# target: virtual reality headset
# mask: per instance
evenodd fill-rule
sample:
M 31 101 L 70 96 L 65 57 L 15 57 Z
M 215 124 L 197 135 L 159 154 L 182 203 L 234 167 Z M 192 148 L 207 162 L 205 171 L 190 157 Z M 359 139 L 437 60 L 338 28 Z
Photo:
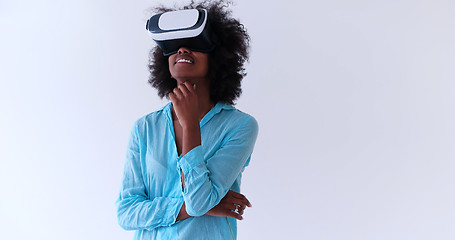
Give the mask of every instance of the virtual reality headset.
M 192 51 L 203 52 L 209 52 L 215 49 L 215 44 L 212 38 L 211 40 L 210 28 L 207 16 L 207 11 L 204 9 L 190 9 L 186 10 L 172 11 L 154 15 L 146 22 L 146 29 L 150 32 L 152 39 L 156 42 L 163 52 L 164 56 L 168 56 L 177 52 L 179 48 L 183 46 L 188 48 Z

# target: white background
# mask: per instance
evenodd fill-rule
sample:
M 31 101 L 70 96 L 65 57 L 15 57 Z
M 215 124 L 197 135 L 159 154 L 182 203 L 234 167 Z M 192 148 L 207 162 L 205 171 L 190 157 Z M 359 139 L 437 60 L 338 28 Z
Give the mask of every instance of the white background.
M 234 15 L 244 23 L 252 38 L 251 58 L 243 85 L 244 93 L 237 103 L 238 108 L 255 116 L 260 125 L 260 132 L 250 167 L 245 170 L 242 188 L 253 204 L 239 224 L 239 239 L 339 239 L 348 240 L 379 239 L 455 239 L 455 2 L 451 0 L 385 0 L 260 1 L 240 1 L 233 7 Z M 0 160 L 0 239 L 131 239 L 133 235 L 117 226 L 114 203 L 119 189 L 129 130 L 136 119 L 165 105 L 147 83 L 147 54 L 153 43 L 143 27 L 150 14 L 146 9 L 155 5 L 155 1 L 115 1 L 99 0 L 59 1 L 55 0 L 27 1 L 0 0 Z

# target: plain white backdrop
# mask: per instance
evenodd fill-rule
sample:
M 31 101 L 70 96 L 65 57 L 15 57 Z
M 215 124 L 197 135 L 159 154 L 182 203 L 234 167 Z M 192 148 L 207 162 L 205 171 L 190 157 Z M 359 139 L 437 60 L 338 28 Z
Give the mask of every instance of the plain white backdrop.
M 251 34 L 251 56 L 237 108 L 254 115 L 260 125 L 260 132 L 250 165 L 244 173 L 242 192 L 247 195 L 253 204 L 239 224 L 239 239 L 309 239 L 314 240 L 455 239 L 455 2 L 450 0 L 386 0 L 260 1 L 238 1 L 232 9 Z M 136 119 L 163 106 L 167 100 L 161 100 L 147 82 L 147 54 L 154 44 L 145 31 L 145 21 L 151 15 L 146 10 L 158 1 L 97 0 L 61 1 L 54 0 L 26 1 L 0 0 L 0 239 L 78 240 L 83 239 L 132 239 L 133 232 L 124 231 L 117 224 L 114 205 L 119 189 L 129 130 Z

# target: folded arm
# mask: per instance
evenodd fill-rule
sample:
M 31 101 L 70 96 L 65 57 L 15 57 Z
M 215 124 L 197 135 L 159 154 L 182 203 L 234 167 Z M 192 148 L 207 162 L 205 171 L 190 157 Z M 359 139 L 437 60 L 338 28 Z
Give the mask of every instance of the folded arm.
M 173 104 L 173 109 L 180 124 L 183 131 L 182 156 L 178 161 L 182 182 L 183 195 L 185 202 L 185 209 L 180 210 L 179 220 L 189 216 L 200 216 L 205 214 L 219 203 L 228 192 L 235 180 L 241 173 L 252 152 L 257 135 L 258 127 L 256 120 L 251 117 L 245 118 L 243 122 L 238 124 L 237 129 L 231 129 L 229 137 L 227 135 L 219 148 L 211 158 L 205 159 L 201 144 L 201 136 L 199 122 L 200 113 L 198 99 L 195 89 L 195 87 L 186 82 L 177 86 L 169 96 Z M 242 207 L 244 207 L 248 201 L 244 197 Z
M 242 123 L 227 139 L 222 145 L 220 149 L 216 151 L 214 155 L 207 159 L 204 159 L 204 154 L 202 150 L 202 146 L 195 147 L 179 159 L 178 164 L 184 179 L 184 186 L 183 195 L 185 202 L 186 212 L 192 216 L 200 216 L 206 213 L 220 202 L 223 197 L 227 194 L 231 186 L 242 171 L 252 152 L 258 131 L 257 123 L 251 116 Z

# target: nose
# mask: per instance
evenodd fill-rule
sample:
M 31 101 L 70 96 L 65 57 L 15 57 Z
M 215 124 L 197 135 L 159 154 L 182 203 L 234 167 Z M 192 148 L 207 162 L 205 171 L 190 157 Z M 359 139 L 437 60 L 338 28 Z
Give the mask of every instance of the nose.
M 179 48 L 178 53 L 180 55 L 186 53 L 191 53 L 191 50 L 188 48 L 183 46 Z

